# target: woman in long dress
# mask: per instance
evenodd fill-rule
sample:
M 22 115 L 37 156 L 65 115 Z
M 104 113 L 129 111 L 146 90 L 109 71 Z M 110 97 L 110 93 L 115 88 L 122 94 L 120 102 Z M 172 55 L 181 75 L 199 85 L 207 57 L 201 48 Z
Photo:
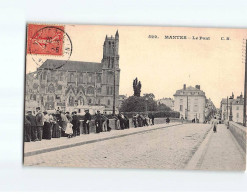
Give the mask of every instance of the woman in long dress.
M 52 134 L 52 138 L 60 138 L 61 136 L 61 129 L 58 123 L 57 118 L 54 113 L 53 116 L 53 127 Z
M 44 113 L 44 120 L 43 135 L 43 139 L 51 139 L 51 129 L 50 118 L 46 111 Z

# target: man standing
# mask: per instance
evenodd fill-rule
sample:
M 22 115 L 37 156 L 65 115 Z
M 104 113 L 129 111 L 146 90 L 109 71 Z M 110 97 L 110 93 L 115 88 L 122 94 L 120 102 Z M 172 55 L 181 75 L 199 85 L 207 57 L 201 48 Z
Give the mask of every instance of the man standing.
M 91 114 L 90 114 L 88 109 L 85 110 L 85 115 L 83 125 L 85 129 L 85 134 L 89 134 L 90 132 L 89 128 L 89 124 L 91 120 Z
M 101 114 L 99 110 L 98 109 L 96 116 L 95 123 L 96 129 L 96 133 L 98 133 L 102 132 L 102 122 L 103 122 Z
M 39 141 L 43 140 L 42 139 L 43 133 L 44 120 L 44 116 L 40 109 L 40 107 L 37 107 L 36 109 L 37 115 L 36 113 L 36 118 L 37 132 L 37 136 Z
M 215 116 L 213 120 L 212 119 L 212 124 L 214 133 L 218 132 L 217 131 L 217 127 L 218 121 Z
M 32 111 L 28 111 L 27 114 L 28 114 L 27 117 L 26 117 L 29 122 L 30 122 L 31 126 L 31 140 L 34 141 L 38 141 L 37 135 L 36 122 L 36 118 L 32 115 Z
M 77 113 L 75 110 L 72 114 L 72 122 L 73 128 L 72 126 L 73 132 L 73 136 L 76 137 L 74 136 L 79 136 L 80 134 L 80 123 L 79 119 L 77 115 Z

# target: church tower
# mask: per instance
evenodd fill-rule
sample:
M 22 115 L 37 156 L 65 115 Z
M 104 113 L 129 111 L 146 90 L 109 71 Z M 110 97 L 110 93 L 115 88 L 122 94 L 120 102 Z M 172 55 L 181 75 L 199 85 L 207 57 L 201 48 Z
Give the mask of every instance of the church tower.
M 102 95 L 104 96 L 104 100 L 103 101 L 106 106 L 106 110 L 110 110 L 114 112 L 118 109 L 119 86 L 120 75 L 119 62 L 119 34 L 116 30 L 115 37 L 111 36 L 109 38 L 106 34 L 105 40 L 103 46 L 103 57 L 101 62 L 102 64 Z
M 119 68 L 119 52 L 118 54 L 119 48 L 119 36 L 118 31 L 117 31 L 114 38 L 113 36 L 109 37 L 106 35 L 103 47 L 103 60 L 102 58 L 103 69 L 113 69 L 115 65 L 116 70 L 117 69 Z

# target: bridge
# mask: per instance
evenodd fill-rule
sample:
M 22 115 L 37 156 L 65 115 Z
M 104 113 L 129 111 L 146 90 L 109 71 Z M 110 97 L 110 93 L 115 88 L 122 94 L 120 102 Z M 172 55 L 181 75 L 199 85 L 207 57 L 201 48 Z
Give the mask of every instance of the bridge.
M 192 123 L 184 124 L 175 121 L 169 124 L 158 124 L 153 126 L 125 129 L 127 130 L 113 130 L 110 132 L 104 132 L 97 134 L 82 135 L 71 139 L 65 138 L 54 138 L 51 140 L 43 140 L 40 142 L 25 142 L 24 147 L 24 165 L 31 166 L 47 166 L 70 167 L 82 167 L 87 168 L 91 167 L 100 168 L 150 168 L 161 169 L 216 170 L 226 170 L 241 171 L 245 170 L 246 164 L 246 129 L 240 125 L 230 122 L 229 128 L 224 124 L 218 125 L 217 133 L 213 133 L 212 129 L 210 124 L 206 124 Z

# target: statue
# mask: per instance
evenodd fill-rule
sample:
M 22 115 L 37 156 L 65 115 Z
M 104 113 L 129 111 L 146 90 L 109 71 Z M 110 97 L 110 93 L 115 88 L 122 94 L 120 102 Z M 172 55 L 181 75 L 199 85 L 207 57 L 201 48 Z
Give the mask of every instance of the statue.
M 140 80 L 139 83 L 137 77 L 135 80 L 134 78 L 133 84 L 134 96 L 139 97 L 140 97 L 141 89 L 141 84 Z

